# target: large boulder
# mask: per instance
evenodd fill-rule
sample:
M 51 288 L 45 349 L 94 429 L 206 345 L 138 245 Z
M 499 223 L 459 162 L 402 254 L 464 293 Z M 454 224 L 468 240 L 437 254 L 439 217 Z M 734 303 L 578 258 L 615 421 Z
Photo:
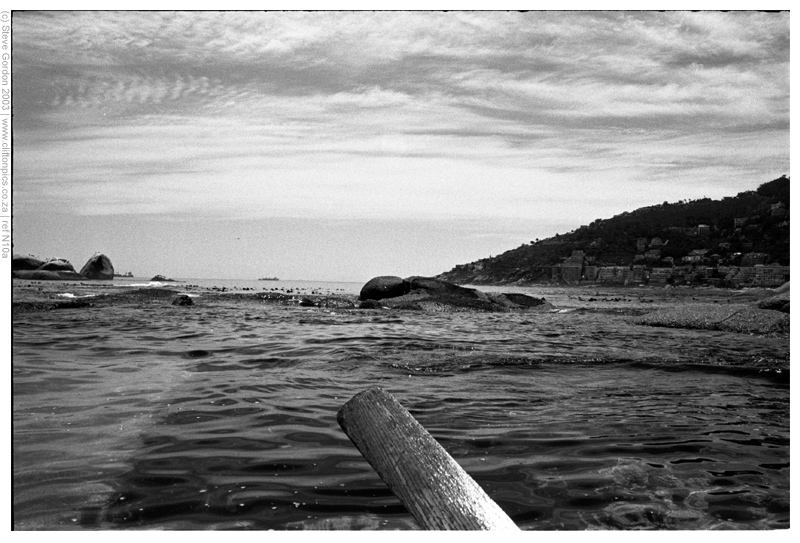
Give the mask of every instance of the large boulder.
M 103 254 L 96 254 L 89 259 L 80 271 L 80 274 L 89 279 L 100 280 L 112 280 L 114 275 L 114 268 L 109 258 Z
M 367 282 L 362 288 L 360 292 L 359 300 L 378 300 L 396 297 L 406 294 L 410 291 L 410 287 L 406 281 L 399 277 L 393 276 L 378 276 Z
M 56 281 L 61 280 L 83 280 L 86 278 L 75 271 L 58 271 L 38 270 L 22 270 L 12 271 L 12 279 L 35 280 L 52 280 Z
M 12 256 L 12 271 L 27 270 L 36 270 L 46 262 L 30 255 L 24 255 L 16 254 Z
M 63 259 L 54 259 L 46 262 L 41 265 L 37 270 L 44 271 L 66 271 L 75 272 L 73 265 L 69 262 Z
M 500 294 L 488 293 L 464 287 L 436 278 L 414 276 L 403 279 L 391 276 L 375 277 L 363 287 L 361 293 L 360 309 L 377 309 L 385 307 L 396 309 L 410 309 L 430 311 L 509 311 L 536 308 L 541 310 L 553 308 L 545 300 L 531 297 L 523 294 L 511 293 Z M 383 300 L 378 304 L 376 300 Z

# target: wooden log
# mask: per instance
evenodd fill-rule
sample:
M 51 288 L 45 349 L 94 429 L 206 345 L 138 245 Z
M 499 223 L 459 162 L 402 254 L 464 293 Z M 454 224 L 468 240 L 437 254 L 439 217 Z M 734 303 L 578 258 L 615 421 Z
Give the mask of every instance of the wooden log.
M 356 395 L 341 408 L 336 417 L 340 426 L 379 475 L 425 530 L 518 530 L 517 526 L 445 450 L 395 398 L 381 388 L 371 388 Z

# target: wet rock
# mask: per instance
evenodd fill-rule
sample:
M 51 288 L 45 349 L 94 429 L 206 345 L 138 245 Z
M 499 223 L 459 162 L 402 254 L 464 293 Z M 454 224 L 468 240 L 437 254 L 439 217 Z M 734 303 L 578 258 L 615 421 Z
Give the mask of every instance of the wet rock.
M 188 306 L 195 305 L 191 297 L 187 295 L 179 295 L 172 301 L 172 305 L 184 306 Z
M 762 309 L 779 311 L 785 313 L 790 313 L 790 307 L 789 292 L 785 291 L 772 297 L 763 300 L 757 303 L 757 307 Z
M 351 309 L 355 308 L 355 304 L 351 301 L 343 298 L 335 297 L 324 297 L 319 300 L 317 305 L 320 307 L 338 309 Z
M 498 294 L 488 293 L 487 296 L 493 302 L 511 308 L 530 308 L 542 306 L 548 303 L 546 300 L 519 293 L 504 293 Z
M 393 276 L 378 276 L 367 282 L 361 289 L 359 298 L 362 300 L 378 300 L 400 296 L 409 292 L 410 288 L 406 281 L 399 277 Z
M 475 289 L 467 288 L 442 280 L 434 278 L 415 276 L 404 279 L 409 285 L 411 290 L 419 290 L 438 295 L 452 295 L 461 297 L 478 299 L 485 298 Z
M 96 254 L 91 257 L 81 269 L 80 273 L 88 279 L 97 280 L 112 280 L 114 276 L 114 268 L 109 258 L 103 254 Z
M 782 336 L 788 334 L 789 328 L 789 315 L 781 312 L 762 309 L 751 305 L 741 304 L 720 305 L 716 304 L 694 304 L 681 307 L 665 308 L 636 318 L 631 321 L 636 324 L 660 327 L 667 327 L 727 331 L 731 332 Z

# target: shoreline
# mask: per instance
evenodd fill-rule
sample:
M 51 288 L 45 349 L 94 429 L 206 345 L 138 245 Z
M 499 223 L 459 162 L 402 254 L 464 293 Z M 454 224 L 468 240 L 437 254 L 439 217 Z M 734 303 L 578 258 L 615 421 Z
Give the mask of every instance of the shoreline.
M 536 288 L 549 303 L 546 308 L 508 309 L 509 313 L 568 313 L 573 312 L 607 314 L 630 318 L 632 324 L 647 326 L 733 332 L 789 339 L 789 312 L 759 308 L 759 303 L 774 296 L 776 290 L 759 288 L 740 290 L 688 287 L 604 287 L 588 286 L 578 288 L 550 286 Z M 204 287 L 190 284 L 173 283 L 143 287 L 128 287 L 108 281 L 44 281 L 12 280 L 12 318 L 18 314 L 74 309 L 89 310 L 130 304 L 170 306 L 180 298 L 190 298 L 189 309 L 215 303 L 268 304 L 322 311 L 366 312 L 401 312 L 405 311 L 448 312 L 480 311 L 433 303 L 412 309 L 388 304 L 372 304 L 360 307 L 359 295 L 347 293 L 323 293 L 312 287 L 305 289 L 288 288 L 259 291 L 251 287 L 233 288 Z M 517 290 L 491 285 L 492 293 Z

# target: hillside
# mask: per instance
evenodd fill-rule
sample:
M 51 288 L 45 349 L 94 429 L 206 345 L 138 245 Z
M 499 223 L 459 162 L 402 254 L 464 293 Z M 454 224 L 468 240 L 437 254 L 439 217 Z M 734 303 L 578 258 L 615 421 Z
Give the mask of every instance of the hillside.
M 597 279 L 599 269 L 605 267 L 640 269 L 646 275 L 655 268 L 662 269 L 657 273 L 671 275 L 663 268 L 672 268 L 683 277 L 721 279 L 730 268 L 751 267 L 762 264 L 788 267 L 790 255 L 789 232 L 789 177 L 783 176 L 759 187 L 721 200 L 703 199 L 655 205 L 620 214 L 609 219 L 598 219 L 569 233 L 527 243 L 494 257 L 460 265 L 437 277 L 460 284 L 522 284 L 559 282 L 570 284 Z

